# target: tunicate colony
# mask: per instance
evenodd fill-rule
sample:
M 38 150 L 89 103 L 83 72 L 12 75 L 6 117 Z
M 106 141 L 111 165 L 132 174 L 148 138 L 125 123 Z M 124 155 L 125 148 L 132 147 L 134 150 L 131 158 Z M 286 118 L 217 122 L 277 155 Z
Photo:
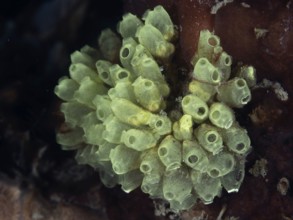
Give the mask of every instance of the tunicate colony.
M 254 67 L 244 66 L 231 73 L 232 58 L 220 47 L 220 38 L 207 30 L 201 30 L 197 50 L 191 62 L 193 63 L 192 79 L 185 94 L 180 99 L 180 104 L 172 109 L 169 105 L 168 98 L 171 90 L 165 76 L 168 80 L 168 69 L 163 66 L 171 62 L 175 49 L 174 43 L 177 38 L 177 31 L 168 14 L 162 6 L 158 6 L 151 10 L 146 11 L 141 20 L 131 13 L 125 14 L 117 27 L 119 36 L 109 29 L 103 31 L 98 39 L 99 49 L 86 46 L 71 55 L 70 76 L 61 78 L 55 89 L 57 96 L 62 99 L 61 110 L 65 117 L 66 131 L 57 133 L 57 141 L 64 150 L 76 150 L 77 163 L 90 165 L 98 171 L 102 182 L 108 187 L 113 187 L 119 183 L 125 192 L 130 192 L 138 187 L 153 198 L 159 198 L 167 200 L 173 210 L 177 211 L 191 208 L 199 199 L 206 204 L 212 203 L 214 198 L 220 195 L 223 187 L 229 192 L 238 192 L 244 177 L 244 161 L 251 148 L 247 131 L 237 123 L 233 108 L 241 108 L 251 100 L 250 87 L 254 86 L 256 80 Z

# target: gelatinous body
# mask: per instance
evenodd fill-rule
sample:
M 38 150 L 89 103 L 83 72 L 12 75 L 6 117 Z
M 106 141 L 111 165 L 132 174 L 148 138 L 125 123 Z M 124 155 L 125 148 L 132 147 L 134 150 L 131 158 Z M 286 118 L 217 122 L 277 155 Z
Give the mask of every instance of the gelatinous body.
M 119 183 L 125 192 L 130 192 L 140 186 L 142 191 L 149 194 L 153 198 L 167 199 L 172 210 L 178 211 L 190 208 L 199 197 L 206 205 L 213 202 L 214 197 L 219 196 L 223 187 L 229 192 L 238 192 L 244 176 L 244 168 L 243 159 L 251 149 L 250 140 L 245 129 L 238 126 L 232 107 L 241 108 L 251 99 L 250 88 L 255 82 L 255 70 L 248 66 L 242 68 L 235 74 L 231 74 L 232 58 L 220 47 L 220 38 L 207 30 L 201 32 L 197 50 L 192 61 L 191 80 L 186 86 L 186 92 L 181 97 L 177 106 L 172 106 L 172 93 L 168 81 L 172 59 L 175 50 L 176 30 L 169 15 L 161 5 L 145 13 L 142 20 L 134 15 L 127 13 L 117 27 L 122 39 L 110 30 L 103 31 L 98 41 L 100 53 L 89 48 L 74 52 L 71 57 L 72 63 L 69 69 L 70 77 L 61 77 L 54 91 L 64 102 L 61 107 L 68 128 L 67 132 L 57 134 L 57 140 L 64 150 L 77 150 L 76 159 L 80 164 L 88 164 L 98 170 L 102 182 L 110 188 Z M 84 52 L 89 50 L 97 52 L 100 57 Z M 177 117 L 171 117 L 172 113 L 177 112 Z M 237 76 L 231 79 L 230 75 Z

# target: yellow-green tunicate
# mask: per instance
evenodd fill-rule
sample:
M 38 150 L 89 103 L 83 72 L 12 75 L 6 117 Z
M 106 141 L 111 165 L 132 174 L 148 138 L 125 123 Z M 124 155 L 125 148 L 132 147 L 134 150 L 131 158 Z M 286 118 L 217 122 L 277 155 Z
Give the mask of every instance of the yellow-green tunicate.
M 76 149 L 76 152 L 75 159 L 78 164 L 85 164 L 87 163 L 87 159 L 84 155 L 83 153 L 84 149 L 84 146 L 78 146 L 80 147 Z
M 231 108 L 224 104 L 225 103 L 214 102 L 210 107 L 209 118 L 212 124 L 220 128 L 229 129 L 232 125 L 235 120 L 234 112 L 233 112 Z
M 157 112 L 155 111 L 161 110 L 162 102 L 163 101 L 162 96 L 158 87 L 154 82 L 148 79 L 145 79 L 141 77 L 138 77 L 134 82 L 133 84 L 132 84 L 134 88 L 134 92 L 137 102 L 142 106 L 148 110 L 152 112 Z
M 231 128 L 227 130 L 223 130 L 222 133 L 223 139 L 226 146 L 232 151 L 239 154 L 244 154 L 248 152 L 251 148 L 250 144 L 250 139 L 248 135 L 246 130 L 238 126 L 232 126 Z
M 152 149 L 148 151 L 143 158 L 140 165 L 140 171 L 146 174 L 155 174 L 159 176 L 161 176 L 165 170 L 165 168 L 161 161 L 159 157 L 156 149 Z
M 120 121 L 130 125 L 137 126 L 147 125 L 149 122 L 152 115 L 151 113 L 143 109 L 137 105 L 126 99 L 119 98 L 115 98 L 111 103 L 111 108 L 114 114 Z
M 221 136 L 215 127 L 211 126 L 207 124 L 201 124 L 195 131 L 195 135 L 200 145 L 206 150 L 214 155 L 219 153 L 223 148 L 223 141 Z
M 145 178 L 146 183 L 147 183 L 153 186 L 156 184 L 159 185 L 163 185 L 161 183 L 163 176 L 163 175 L 165 171 L 164 169 L 160 171 L 161 170 L 156 170 L 154 169 L 153 171 L 149 173 L 145 173 L 145 176 L 147 176 L 146 180 Z M 159 187 L 161 190 L 161 186 Z M 160 166 L 159 168 L 161 168 Z
M 96 115 L 99 120 L 104 121 L 105 121 L 108 116 L 112 113 L 111 110 L 111 106 L 110 108 L 111 101 L 109 97 L 105 95 L 96 95 L 96 96 L 93 101 L 94 106 L 95 104 L 96 110 Z
M 223 51 L 224 53 L 222 46 L 218 45 L 214 47 L 213 52 L 213 57 L 212 61 L 216 60 L 216 58 L 217 60 Z
M 117 61 L 118 56 L 120 48 L 121 48 L 121 41 L 119 37 L 113 31 L 109 29 L 106 29 L 101 32 L 101 33 L 98 40 L 98 44 L 103 57 L 111 62 Z
M 121 66 L 117 64 L 113 64 L 109 69 L 111 78 L 115 86 L 118 82 L 133 82 L 134 78 L 134 77 L 133 73 L 132 73 L 126 69 L 121 67 Z
M 99 121 L 96 115 L 96 112 L 93 111 L 91 112 L 86 115 L 82 117 L 82 120 L 80 125 L 84 130 L 84 131 L 89 127 L 92 125 L 101 123 L 100 119 Z
M 131 64 L 131 61 L 135 53 L 136 48 L 137 44 L 137 42 L 132 38 L 126 38 L 128 39 L 123 39 L 123 44 L 120 50 L 120 56 L 119 54 L 121 64 L 122 64 L 125 69 L 126 67 L 129 71 L 133 71 L 133 68 Z
M 79 84 L 75 81 L 67 77 L 63 77 L 58 80 L 58 84 L 55 88 L 54 91 L 56 95 L 60 98 L 65 101 L 69 101 L 73 100 L 74 92 L 79 88 Z
M 209 114 L 208 115 L 209 111 L 207 104 L 198 97 L 196 95 L 191 94 L 184 96 L 181 103 L 184 114 L 188 114 L 191 115 L 193 119 L 196 123 L 200 123 L 207 119 Z
M 202 100 L 205 102 L 207 102 L 216 94 L 216 90 L 215 87 L 209 84 L 201 82 L 196 80 L 192 80 L 189 84 L 189 92 L 197 96 Z
M 117 174 L 113 171 L 111 162 L 109 161 L 105 161 L 107 162 L 100 162 L 99 165 L 99 174 L 101 182 L 107 187 L 111 188 L 118 184 L 118 178 Z
M 171 170 L 178 169 L 181 165 L 181 158 L 182 160 L 181 151 L 181 143 L 172 136 L 170 135 L 169 135 L 165 137 L 160 144 L 158 149 L 158 153 L 159 157 L 162 162 L 166 167 L 166 170 Z
M 160 135 L 165 135 L 170 133 L 172 129 L 172 123 L 170 119 L 166 116 L 160 115 L 152 115 L 149 122 L 149 125 L 153 132 Z
M 177 121 L 173 123 L 172 129 L 174 137 L 178 140 L 182 140 L 183 139 L 180 131 L 179 122 Z
M 227 191 L 229 193 L 234 192 L 238 192 L 239 189 L 244 178 L 245 172 L 245 158 L 241 157 L 236 157 L 237 161 L 236 159 L 234 170 L 233 170 L 227 174 L 221 177 L 221 182 L 223 186 Z
M 60 107 L 61 112 L 64 114 L 65 120 L 71 127 L 74 127 L 81 124 L 83 120 L 83 118 L 82 116 L 89 114 L 92 110 L 91 108 L 87 106 L 82 104 L 75 101 L 71 101 L 73 102 L 62 103 Z
M 100 51 L 96 48 L 94 48 L 88 45 L 83 46 L 80 50 L 80 52 L 83 54 L 85 54 L 89 56 L 95 61 L 101 58 L 101 56 Z M 74 62 L 78 63 L 82 63 L 77 60 L 76 61 L 71 60 L 73 64 Z M 93 64 L 95 63 L 94 61 Z
M 221 72 L 215 67 L 211 64 L 207 58 L 199 58 L 194 67 L 193 73 L 193 77 L 197 80 L 199 80 L 199 81 L 211 84 L 219 84 L 221 80 Z
M 240 67 L 239 71 L 236 73 L 236 77 L 237 76 L 244 79 L 246 82 L 248 86 L 248 87 L 252 87 L 256 85 L 257 78 L 256 77 L 256 71 L 254 67 L 252 66 L 245 65 L 245 66 Z
M 121 141 L 128 147 L 138 151 L 142 151 L 146 150 L 155 146 L 157 142 L 157 140 L 151 132 L 146 130 L 138 129 L 129 129 L 129 130 L 122 132 Z
M 179 212 L 181 210 L 187 210 L 191 208 L 196 202 L 196 201 L 198 198 L 199 197 L 193 194 L 195 193 L 192 193 L 188 195 L 184 200 L 180 202 L 176 200 L 172 200 L 168 202 L 170 202 L 170 209 L 174 211 L 175 212 Z
M 141 58 L 139 62 L 139 65 L 134 66 L 134 70 L 137 74 L 137 75 L 141 76 L 146 79 L 152 80 L 158 87 L 162 96 L 165 97 L 169 95 L 170 89 L 164 78 L 158 65 L 153 58 L 146 56 L 145 56 Z
M 87 143 L 95 145 L 99 145 L 103 143 L 104 141 L 102 134 L 105 128 L 103 124 L 92 124 L 92 125 L 86 128 L 85 131 L 85 136 L 84 134 Z
M 209 162 L 208 172 L 207 172 L 211 177 L 216 178 L 223 176 L 230 172 L 234 169 L 235 165 L 235 160 L 232 154 L 230 154 L 225 152 L 221 152 L 209 158 L 210 164 Z
M 56 136 L 56 140 L 58 144 L 60 144 L 63 150 L 71 150 L 79 148 L 79 143 L 80 145 L 83 141 L 83 137 L 84 133 L 82 129 L 77 127 L 73 129 L 68 132 L 64 133 L 58 133 Z
M 164 198 L 167 200 L 175 200 L 179 202 L 180 203 L 184 201 L 191 193 L 192 189 L 192 183 L 189 174 L 188 170 L 186 168 L 182 168 L 180 169 L 170 170 L 166 172 L 165 173 L 163 179 L 163 190 Z
M 220 45 L 220 41 L 219 37 L 213 34 L 208 30 L 201 30 L 200 33 L 197 50 L 197 53 L 194 59 L 193 60 L 193 65 L 200 57 L 207 58 L 211 63 L 214 59 L 214 49 L 218 47 Z
M 99 75 L 98 75 L 101 80 L 108 85 L 113 86 L 114 84 L 110 75 L 110 71 L 109 70 L 112 65 L 110 62 L 103 60 L 98 60 L 96 63 L 96 68 L 98 72 Z
M 173 134 L 176 139 L 181 140 L 190 140 L 192 139 L 193 131 L 193 123 L 192 116 L 186 114 L 182 116 L 179 121 L 174 123 L 173 126 Z
M 103 84 L 92 81 L 89 77 L 84 77 L 86 78 L 83 78 L 78 89 L 74 94 L 74 99 L 75 99 L 79 102 L 88 106 L 93 107 L 93 102 L 92 102 L 95 96 L 98 94 L 102 95 L 107 93 L 108 90 Z
M 86 46 L 96 54 L 96 57 L 94 57 L 88 54 L 82 50 L 80 51 L 76 51 L 74 52 L 70 55 L 71 63 L 75 64 L 77 63 L 81 63 L 93 69 L 95 68 L 95 59 L 96 59 L 98 55 L 98 51 L 93 48 L 91 48 L 88 46 Z
M 208 158 L 206 153 L 202 148 L 195 140 L 191 141 L 189 140 L 185 140 L 187 141 L 183 141 L 182 148 L 182 159 L 185 164 L 193 169 L 197 170 L 201 172 L 206 172 L 209 162 Z
M 147 24 L 146 24 L 141 27 L 138 30 L 136 34 L 140 44 L 141 44 L 147 49 L 148 49 L 151 54 L 155 57 L 165 59 L 170 57 L 173 53 L 175 49 L 174 50 L 174 45 L 165 40 L 162 34 L 158 29 L 151 25 Z
M 165 9 L 161 6 L 159 6 L 161 5 L 157 6 L 152 10 L 147 10 L 143 16 L 143 20 L 145 20 L 145 24 L 149 24 L 155 27 L 161 32 L 165 39 L 165 40 L 169 41 L 173 39 L 175 35 L 175 31 L 173 23 L 169 15 Z
M 121 98 L 126 99 L 134 103 L 136 103 L 136 99 L 134 93 L 132 83 L 128 82 L 118 82 L 115 86 L 115 87 L 108 90 L 108 94 L 112 101 L 113 100 L 116 98 Z
M 91 159 L 90 157 L 91 149 L 91 145 L 82 145 L 84 146 L 80 146 L 77 150 L 77 154 L 76 152 L 75 158 L 78 164 L 87 164 L 92 165 L 92 161 L 89 159 Z
M 221 184 L 221 182 L 219 178 L 214 178 L 210 177 L 207 173 L 201 173 L 197 171 L 193 170 L 192 170 L 190 174 L 194 188 L 198 195 L 200 197 L 204 204 L 209 204 L 213 202 L 214 197 L 219 196 L 220 196 L 222 187 Z
M 98 156 L 97 158 L 96 153 L 98 150 L 99 146 L 95 145 L 87 145 L 78 149 L 77 153 L 75 157 L 75 158 L 79 165 L 80 164 L 87 164 L 93 167 L 93 168 L 97 168 L 99 165 L 99 161 L 100 163 Z
M 232 61 L 232 57 L 225 52 L 222 52 L 219 57 L 215 65 L 221 72 L 221 81 L 226 81 L 230 78 L 231 70 Z
M 138 28 L 138 27 L 143 25 L 142 21 L 135 15 L 132 14 L 132 13 L 128 13 L 124 15 L 122 21 L 119 22 L 117 29 L 118 31 L 124 39 L 127 38 L 131 37 L 135 37 L 135 34 Z
M 224 102 L 228 105 L 232 107 L 234 107 L 241 108 L 251 100 L 251 93 L 245 80 L 241 78 L 236 77 L 231 80 L 230 80 L 225 83 L 221 84 L 218 88 L 218 92 L 217 99 L 220 101 Z
M 136 74 L 137 75 L 139 75 L 139 69 L 143 59 L 148 57 L 151 58 L 153 58 L 152 57 L 151 53 L 143 46 L 144 45 L 138 44 L 135 49 L 135 51 L 130 63 L 132 67 L 132 68 Z
M 143 178 L 143 174 L 137 169 L 118 176 L 119 182 L 121 185 L 122 190 L 128 193 L 132 191 L 141 185 Z
M 115 148 L 110 151 L 110 156 L 109 156 L 112 163 L 112 167 L 115 173 L 118 174 L 124 174 L 132 170 L 139 168 L 139 160 L 140 152 L 137 151 L 129 148 L 122 144 L 120 144 Z
M 102 135 L 105 140 L 111 143 L 115 143 L 117 144 L 121 143 L 121 135 L 124 130 L 126 130 L 130 129 L 130 127 L 129 125 L 122 122 L 116 117 L 112 115 L 107 116 L 109 117 L 102 123 L 105 125 L 105 130 L 104 130 Z
M 146 174 L 145 174 L 141 185 L 141 189 L 144 193 L 148 193 L 151 197 L 156 198 L 161 198 L 163 197 L 162 184 L 162 179 L 160 175 Z
M 98 150 L 95 155 L 98 159 L 100 161 L 110 161 L 110 156 L 109 158 L 110 152 L 110 151 L 116 147 L 118 145 L 116 144 L 110 143 L 106 141 L 104 141 L 101 145 L 100 143 Z
M 163 81 L 164 79 L 162 75 L 161 71 L 157 63 L 153 58 L 146 56 L 144 57 L 142 57 L 140 61 L 140 65 L 138 65 L 135 69 L 135 70 L 137 73 L 137 75 L 141 76 L 144 78 L 149 79 L 153 81 Z
M 99 77 L 97 72 L 93 69 L 92 69 L 85 65 L 81 63 L 77 63 L 75 64 L 71 64 L 69 68 L 70 77 L 74 80 L 79 83 L 84 79 L 82 78 L 88 77 L 92 80 L 97 83 L 101 83 L 102 82 Z
M 245 158 L 251 149 L 250 140 L 245 129 L 241 128 L 235 119 L 232 107 L 242 107 L 252 98 L 248 87 L 254 86 L 256 82 L 255 69 L 250 66 L 240 67 L 230 74 L 232 59 L 221 47 L 219 38 L 208 30 L 200 31 L 196 54 L 193 58 L 190 78 L 183 79 L 176 86 L 177 72 L 185 76 L 191 69 L 181 70 L 177 64 L 171 62 L 175 46 L 171 43 L 176 40 L 176 29 L 168 14 L 162 6 L 158 6 L 144 14 L 142 20 L 131 13 L 125 15 L 117 27 L 120 37 L 109 29 L 102 32 L 98 40 L 99 50 L 87 46 L 71 54 L 70 77 L 61 78 L 55 88 L 55 93 L 66 102 L 60 105 L 65 119 L 65 126 L 57 136 L 57 141 L 64 150 L 76 150 L 76 161 L 80 164 L 87 164 L 99 171 L 101 182 L 110 187 L 120 184 L 125 192 L 129 192 L 140 186 L 141 190 L 154 198 L 166 200 L 170 203 L 170 209 L 176 212 L 190 208 L 199 199 L 206 204 L 211 203 L 216 196 L 220 196 L 221 189 L 225 188 L 228 192 L 238 192 L 244 177 Z

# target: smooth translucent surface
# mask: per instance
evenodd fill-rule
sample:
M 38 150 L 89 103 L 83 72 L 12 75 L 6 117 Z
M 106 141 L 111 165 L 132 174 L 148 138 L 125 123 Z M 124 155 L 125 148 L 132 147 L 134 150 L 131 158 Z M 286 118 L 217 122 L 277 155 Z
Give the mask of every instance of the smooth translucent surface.
M 210 107 L 209 118 L 212 124 L 220 128 L 229 129 L 232 125 L 235 119 L 234 113 L 231 108 L 230 108 L 226 105 L 223 103 L 214 102 Z
M 120 183 L 122 190 L 128 193 L 139 187 L 152 198 L 161 199 L 170 202 L 170 209 L 176 212 L 191 208 L 199 198 L 205 204 L 212 203 L 214 198 L 220 195 L 222 187 L 229 192 L 238 192 L 244 177 L 244 161 L 251 148 L 246 130 L 240 127 L 235 119 L 232 107 L 243 107 L 251 98 L 249 87 L 255 84 L 255 70 L 249 66 L 241 68 L 236 67 L 236 73 L 231 73 L 232 57 L 227 54 L 220 44 L 219 38 L 208 30 L 201 30 L 196 53 L 192 60 L 193 68 L 184 70 L 175 63 L 177 54 L 173 58 L 176 42 L 176 30 L 167 11 L 160 5 L 144 14 L 142 20 L 134 15 L 129 13 L 123 16 L 123 20 L 118 24 L 117 29 L 121 36 L 108 29 L 104 30 L 98 38 L 99 48 L 85 47 L 71 54 L 71 64 L 69 68 L 69 77 L 60 78 L 54 92 L 65 102 L 61 104 L 61 111 L 64 115 L 65 122 L 57 136 L 57 141 L 64 150 L 76 150 L 75 158 L 78 163 L 89 165 L 99 172 L 102 183 L 111 188 Z M 190 71 L 190 77 L 186 76 Z
M 229 106 L 234 107 L 241 108 L 251 100 L 251 93 L 249 88 L 245 80 L 242 78 L 235 77 L 235 78 L 219 86 L 218 91 L 218 97 L 217 95 L 218 100 L 227 103 Z
M 200 123 L 207 119 L 209 111 L 207 104 L 199 98 L 197 96 L 193 95 L 189 94 L 191 95 L 188 95 L 183 98 L 181 103 L 182 107 L 184 113 L 187 114 L 191 115 L 193 119 L 196 123 Z
M 159 157 L 160 158 L 162 163 L 166 166 L 166 170 L 174 170 L 180 167 L 181 165 L 181 145 L 179 141 L 178 141 L 170 135 L 164 138 L 164 139 L 160 144 L 158 149 L 158 153 Z

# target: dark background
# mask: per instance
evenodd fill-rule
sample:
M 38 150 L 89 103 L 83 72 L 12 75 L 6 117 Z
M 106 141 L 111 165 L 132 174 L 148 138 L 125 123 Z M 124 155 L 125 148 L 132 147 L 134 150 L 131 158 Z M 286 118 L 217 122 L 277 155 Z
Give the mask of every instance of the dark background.
M 118 188 L 108 189 L 102 186 L 96 172 L 88 166 L 77 165 L 74 159 L 74 152 L 62 151 L 55 141 L 55 134 L 63 120 L 59 110 L 60 101 L 54 94 L 53 90 L 59 78 L 68 74 L 69 58 L 71 53 L 85 45 L 97 46 L 97 37 L 102 29 L 110 27 L 114 30 L 125 9 L 141 13 L 147 8 L 152 7 L 158 3 L 165 4 L 178 24 L 188 31 L 194 22 L 204 26 L 205 20 L 215 26 L 227 51 L 237 59 L 256 64 L 259 76 L 278 81 L 289 89 L 289 102 L 283 102 L 277 99 L 271 88 L 253 91 L 253 100 L 243 109 L 236 111 L 237 120 L 247 129 L 252 141 L 253 151 L 247 158 L 245 179 L 238 194 L 229 194 L 224 192 L 221 198 L 216 198 L 214 203 L 209 206 L 198 205 L 192 210 L 181 215 L 182 220 L 201 216 L 216 219 L 221 210 L 226 207 L 225 217 L 241 217 L 238 219 L 263 219 L 270 220 L 293 219 L 293 196 L 290 187 L 286 196 L 281 196 L 276 187 L 281 177 L 285 177 L 293 183 L 293 153 L 292 90 L 292 51 L 289 47 L 292 43 L 293 15 L 292 10 L 285 10 L 289 1 L 248 1 L 255 7 L 248 12 L 239 5 L 240 1 L 230 4 L 213 17 L 209 13 L 213 1 L 196 1 L 184 0 L 177 1 L 159 0 L 141 1 L 123 0 L 47 0 L 17 1 L 2 1 L 0 8 L 0 208 L 0 220 L 19 219 L 30 220 L 39 213 L 46 219 L 114 219 L 161 219 L 165 217 L 155 217 L 153 202 L 138 189 L 128 195 Z M 253 24 L 257 21 L 261 22 L 269 27 L 272 34 L 257 43 L 252 32 L 247 36 L 244 28 Z M 255 177 L 248 172 L 255 162 L 263 158 L 267 160 L 268 173 L 266 177 Z M 282 34 L 283 29 L 288 27 L 288 46 L 279 51 L 278 39 Z M 183 37 L 178 40 L 181 53 L 193 51 L 187 43 L 191 36 Z M 250 117 L 252 113 L 260 120 L 256 124 Z M 203 9 L 192 5 L 203 2 Z M 196 17 L 193 10 L 197 11 L 203 17 Z M 237 46 L 229 44 L 233 40 L 238 41 Z M 269 48 L 273 54 L 264 54 Z M 162 214 L 165 206 L 161 205 Z M 185 20 L 180 16 L 185 14 Z

